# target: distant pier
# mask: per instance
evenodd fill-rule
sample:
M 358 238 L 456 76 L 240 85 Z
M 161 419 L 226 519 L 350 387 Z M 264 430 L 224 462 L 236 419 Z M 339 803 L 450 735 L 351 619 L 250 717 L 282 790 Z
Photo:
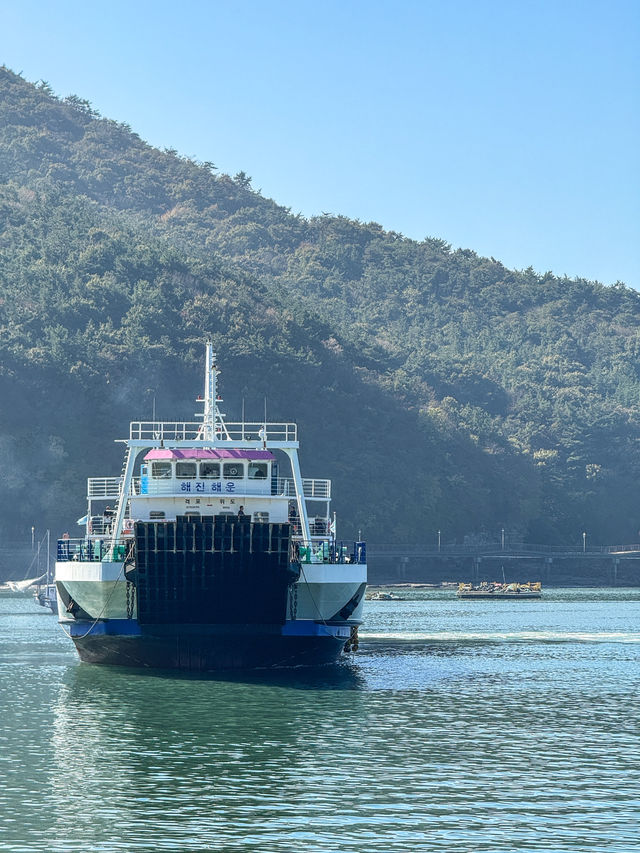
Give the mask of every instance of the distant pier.
M 460 581 L 476 583 L 482 581 L 502 581 L 503 577 L 508 581 L 541 581 L 544 585 L 599 586 L 640 586 L 640 545 L 622 545 L 569 547 L 523 543 L 464 545 L 406 545 L 368 544 L 369 574 L 370 583 L 388 583 Z

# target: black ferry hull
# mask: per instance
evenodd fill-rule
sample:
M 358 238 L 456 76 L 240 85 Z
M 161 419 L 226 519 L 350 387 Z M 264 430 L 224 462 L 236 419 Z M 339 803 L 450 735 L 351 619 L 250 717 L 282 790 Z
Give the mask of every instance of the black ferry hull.
M 72 637 L 81 660 L 86 663 L 160 669 L 177 669 L 198 672 L 207 672 L 272 667 L 317 666 L 333 663 L 341 657 L 351 634 L 351 626 L 327 626 L 314 624 L 307 626 L 308 634 L 296 634 L 283 634 L 280 626 L 274 626 L 271 631 L 239 630 L 238 625 L 232 633 L 217 626 L 164 626 L 164 632 L 141 629 L 139 634 L 115 634 L 110 632 L 123 629 L 108 622 L 109 633 L 102 630 L 100 626 L 75 622 Z

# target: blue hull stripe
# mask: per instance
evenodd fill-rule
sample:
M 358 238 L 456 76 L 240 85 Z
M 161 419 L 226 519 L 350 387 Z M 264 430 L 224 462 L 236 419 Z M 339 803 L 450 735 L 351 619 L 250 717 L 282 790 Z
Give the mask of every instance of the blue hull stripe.
M 139 625 L 136 620 L 118 619 L 113 619 L 109 620 L 96 622 L 89 630 L 89 626 L 86 621 L 69 624 L 65 624 L 72 638 L 86 636 L 87 632 L 92 636 L 106 635 L 109 636 L 136 636 L 142 633 Z
M 282 628 L 282 636 L 315 636 L 320 637 L 327 636 L 348 639 L 350 635 L 350 627 L 342 625 L 334 625 L 320 624 L 306 620 L 288 620 Z
M 111 619 L 97 622 L 89 628 L 88 622 L 77 622 L 64 624 L 72 638 L 82 638 L 88 634 L 92 636 L 141 636 L 143 632 L 137 621 L 132 619 Z M 280 636 L 285 637 L 329 637 L 339 639 L 348 639 L 350 635 L 350 627 L 346 625 L 331 625 L 305 620 L 288 620 L 280 629 Z

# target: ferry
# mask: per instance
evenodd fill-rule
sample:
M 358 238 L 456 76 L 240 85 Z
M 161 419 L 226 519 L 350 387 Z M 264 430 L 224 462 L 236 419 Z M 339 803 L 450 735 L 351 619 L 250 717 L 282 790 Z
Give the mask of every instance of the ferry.
M 542 587 L 540 582 L 534 583 L 530 582 L 522 584 L 518 583 L 485 583 L 477 585 L 473 585 L 469 583 L 460 583 L 458 587 L 457 594 L 458 598 L 475 599 L 536 599 L 541 597 L 542 593 Z
M 195 422 L 131 421 L 120 476 L 89 478 L 83 537 L 58 539 L 55 577 L 60 623 L 83 661 L 98 664 L 207 672 L 220 670 L 328 664 L 357 649 L 367 581 L 366 542 L 337 540 L 335 516 L 330 510 L 331 481 L 301 477 L 298 434 L 295 423 L 228 422 L 221 410 L 215 354 L 211 342 L 206 344 L 204 396 L 197 398 L 202 408 Z

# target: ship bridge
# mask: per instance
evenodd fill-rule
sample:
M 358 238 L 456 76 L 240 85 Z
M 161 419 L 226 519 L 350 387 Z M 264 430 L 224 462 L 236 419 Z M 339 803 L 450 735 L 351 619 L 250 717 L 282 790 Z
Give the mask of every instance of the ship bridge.
M 228 423 L 219 406 L 222 400 L 217 391 L 218 370 L 211 342 L 207 342 L 204 396 L 197 398 L 204 408 L 195 421 L 131 421 L 128 439 L 123 440 L 127 447 L 121 478 L 117 478 L 117 495 L 113 521 L 108 526 L 114 545 L 124 530 L 126 519 L 174 519 L 184 515 L 203 516 L 226 514 L 251 515 L 254 521 L 292 524 L 296 534 L 307 542 L 315 535 L 335 533 L 335 518 L 332 526 L 329 519 L 330 485 L 329 480 L 303 480 L 299 467 L 297 425 L 293 423 L 275 423 L 265 420 L 249 422 L 244 420 Z M 116 486 L 111 478 L 89 481 L 89 525 L 92 517 L 91 504 L 101 489 L 106 498 Z M 292 476 L 281 478 L 273 451 L 281 451 L 288 460 Z M 307 503 L 321 502 L 321 516 L 310 517 Z M 138 477 L 133 476 L 136 460 L 143 450 L 147 451 Z
M 125 506 L 121 528 L 126 532 L 131 529 L 131 519 L 170 519 L 182 516 L 202 516 L 242 512 L 257 521 L 291 522 L 295 532 L 307 539 L 328 535 L 330 523 L 331 480 L 296 477 L 297 459 L 297 425 L 292 423 L 249 423 L 227 424 L 225 433 L 219 430 L 214 440 L 202 438 L 202 424 L 197 422 L 134 421 L 130 425 L 130 438 L 124 440 L 129 449 L 123 476 L 89 478 L 87 492 L 89 521 L 93 535 L 110 532 L 113 528 L 110 518 L 95 511 L 94 502 L 114 501 Z M 274 450 L 284 451 L 290 459 L 293 476 L 282 476 Z M 133 470 L 135 460 L 146 449 L 137 476 Z M 304 515 L 299 510 L 300 496 L 304 507 Z M 309 532 L 304 535 L 305 519 Z

